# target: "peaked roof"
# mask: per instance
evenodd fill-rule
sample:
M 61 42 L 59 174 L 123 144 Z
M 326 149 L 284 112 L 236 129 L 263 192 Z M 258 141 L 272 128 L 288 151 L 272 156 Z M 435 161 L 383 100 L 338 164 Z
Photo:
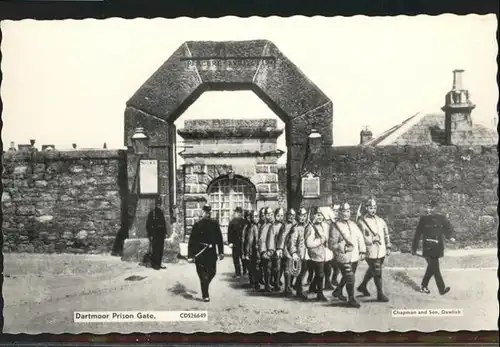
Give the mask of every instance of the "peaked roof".
M 432 145 L 430 144 L 443 145 L 445 142 L 445 113 L 431 113 L 419 112 L 397 125 L 387 130 L 377 137 L 363 144 L 363 146 L 411 145 Z M 497 145 L 498 141 L 498 134 L 496 130 L 475 123 L 472 128 L 472 135 L 463 139 L 456 145 L 485 145 L 483 146 Z

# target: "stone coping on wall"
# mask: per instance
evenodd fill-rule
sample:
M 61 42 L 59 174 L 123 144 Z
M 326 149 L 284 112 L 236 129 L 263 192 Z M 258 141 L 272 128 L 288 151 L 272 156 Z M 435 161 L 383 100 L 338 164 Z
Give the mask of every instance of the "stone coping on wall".
M 186 130 L 203 129 L 239 128 L 277 128 L 277 123 L 276 119 L 269 118 L 267 119 L 209 119 L 185 120 L 184 125 Z
M 353 155 L 360 154 L 381 152 L 389 154 L 408 153 L 433 153 L 466 154 L 473 154 L 494 153 L 498 151 L 497 146 L 496 145 L 490 146 L 475 145 L 471 146 L 439 146 L 435 145 L 413 146 L 407 146 L 396 145 L 392 146 L 379 146 L 375 147 L 371 146 L 334 146 L 329 148 L 333 154 L 343 153 Z
M 227 127 L 229 128 L 215 129 L 178 129 L 177 134 L 186 139 L 193 139 L 216 138 L 249 138 L 272 139 L 276 139 L 282 135 L 285 129 L 276 129 L 254 128 L 237 128 Z
M 36 162 L 55 161 L 62 160 L 60 161 L 73 160 L 100 159 L 122 159 L 127 151 L 122 149 L 116 150 L 107 150 L 89 150 L 53 151 L 37 151 L 33 152 L 17 151 L 7 152 L 3 154 L 2 161 L 32 161 Z
M 268 151 L 264 152 L 256 151 L 245 150 L 233 151 L 219 151 L 215 148 L 211 149 L 209 148 L 205 148 L 202 150 L 200 149 L 187 151 L 187 150 L 180 152 L 179 155 L 184 158 L 203 157 L 215 157 L 213 156 L 222 157 L 273 157 L 280 158 L 284 153 L 284 151 L 278 149 L 274 151 Z

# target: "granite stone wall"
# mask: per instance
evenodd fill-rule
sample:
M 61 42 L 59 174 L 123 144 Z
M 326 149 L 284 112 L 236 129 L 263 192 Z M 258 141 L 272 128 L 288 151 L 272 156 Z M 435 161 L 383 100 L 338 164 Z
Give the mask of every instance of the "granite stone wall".
M 335 147 L 325 150 L 319 163 L 323 172 L 332 180 L 331 193 L 334 201 L 347 200 L 353 207 L 354 214 L 360 202 L 373 195 L 378 199 L 380 215 L 386 218 L 392 231 L 393 242 L 397 249 L 408 250 L 420 215 L 424 212 L 424 204 L 432 198 L 439 200 L 441 213 L 448 215 L 457 233 L 455 247 L 473 247 L 487 245 L 496 247 L 498 236 L 498 194 L 498 153 L 496 147 L 456 147 L 452 146 L 406 147 L 401 146 L 387 147 Z M 323 190 L 322 194 L 330 193 Z
M 2 201 L 4 242 L 3 247 L 4 252 L 48 252 L 95 253 L 110 252 L 118 232 L 124 223 L 123 206 L 126 189 L 126 152 L 118 150 L 75 151 L 9 152 L 3 154 L 3 186 Z
M 441 212 L 448 215 L 457 232 L 457 247 L 496 246 L 498 237 L 498 195 L 498 153 L 495 147 L 354 147 L 325 147 L 313 160 L 321 179 L 321 198 L 307 203 L 323 205 L 322 201 L 350 201 L 354 212 L 360 203 L 373 194 L 379 202 L 379 214 L 386 219 L 392 231 L 392 239 L 396 249 L 407 250 L 425 203 L 432 197 L 439 199 Z M 8 152 L 3 155 L 3 188 L 2 199 L 4 246 L 4 252 L 62 252 L 85 253 L 110 252 L 120 227 L 127 226 L 126 206 L 127 186 L 126 155 L 124 151 L 99 150 L 95 151 L 43 152 Z M 207 166 L 193 165 L 177 172 L 177 206 L 173 229 L 181 242 L 185 225 L 189 228 L 195 220 L 206 198 L 206 189 L 211 180 L 225 173 L 225 166 Z M 257 188 L 257 197 L 266 204 L 286 207 L 287 182 L 286 167 L 260 165 L 254 172 L 235 172 L 245 177 L 255 177 L 252 181 L 255 185 L 267 185 L 266 175 L 274 174 L 272 183 L 275 187 L 264 192 Z

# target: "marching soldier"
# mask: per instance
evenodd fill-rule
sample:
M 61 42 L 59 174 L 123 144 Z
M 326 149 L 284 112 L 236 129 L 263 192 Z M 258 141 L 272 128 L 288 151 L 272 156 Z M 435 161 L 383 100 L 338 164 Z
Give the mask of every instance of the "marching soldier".
M 275 220 L 273 225 L 269 232 L 267 239 L 267 249 L 270 254 L 272 253 L 271 259 L 272 261 L 271 279 L 271 283 L 274 288 L 274 291 L 279 291 L 282 283 L 280 283 L 281 280 L 279 275 L 280 267 L 281 257 L 277 251 L 277 247 L 279 234 L 281 230 L 284 225 L 283 221 L 284 217 L 284 208 L 279 208 L 275 210 L 274 218 Z
M 319 211 L 322 213 L 321 218 L 321 224 L 327 238 L 325 246 L 326 246 L 326 254 L 324 266 L 324 290 L 331 290 L 335 288 L 332 284 L 333 259 L 333 253 L 328 247 L 328 240 L 334 219 L 332 215 L 331 217 L 330 210 L 326 207 L 320 207 Z
M 332 274 L 331 282 L 332 286 L 337 286 L 338 284 L 338 280 L 337 280 L 340 273 L 340 268 L 335 258 L 336 257 L 334 257 L 331 262 Z M 332 221 L 332 223 L 338 220 L 339 218 L 339 211 L 340 205 L 338 204 L 334 204 L 332 208 L 333 212 Z
M 357 308 L 361 307 L 354 297 L 355 277 L 355 273 L 357 268 L 358 262 L 364 260 L 366 249 L 363 235 L 356 224 L 350 220 L 351 213 L 349 203 L 343 203 L 339 208 L 340 216 L 339 220 L 332 224 L 331 233 L 329 239 L 329 248 L 334 252 L 335 258 L 341 269 L 342 277 L 338 287 L 332 293 L 334 297 L 347 302 L 348 306 Z M 348 295 L 348 300 L 343 296 L 342 292 L 344 286 L 346 286 Z
M 242 255 L 242 251 L 241 247 L 242 243 L 242 237 L 243 229 L 246 223 L 246 220 L 242 218 L 242 208 L 238 206 L 234 211 L 234 218 L 230 222 L 228 226 L 228 239 L 229 247 L 232 248 L 232 257 L 235 270 L 235 277 L 240 279 L 241 275 Z
M 251 223 L 249 232 L 248 237 L 248 241 L 246 249 L 246 253 L 250 259 L 250 267 L 249 271 L 251 278 L 250 284 L 253 284 L 255 290 L 259 291 L 260 287 L 261 276 L 259 263 L 260 261 L 260 257 L 258 248 L 259 232 L 259 220 L 260 214 L 256 211 L 251 211 Z
M 308 216 L 307 215 L 307 210 L 301 207 L 298 212 L 297 222 L 292 228 L 288 239 L 286 245 L 286 251 L 291 254 L 293 259 L 299 258 L 301 261 L 301 270 L 295 281 L 295 285 L 296 293 L 297 297 L 304 300 L 308 299 L 306 295 L 303 292 L 302 282 L 306 272 L 307 272 L 306 257 L 307 251 L 306 251 L 304 235 L 305 235 L 305 229 Z
M 279 259 L 280 259 L 279 266 L 278 281 L 284 276 L 285 286 L 284 290 L 284 294 L 287 296 L 292 293 L 291 288 L 291 279 L 290 275 L 287 270 L 289 263 L 292 259 L 292 255 L 289 251 L 289 247 L 287 247 L 289 241 L 291 229 L 292 229 L 296 222 L 296 214 L 294 209 L 290 208 L 287 213 L 287 221 L 283 225 L 279 233 L 276 247 L 277 249 L 276 253 Z
M 199 221 L 195 223 L 192 229 L 188 244 L 188 261 L 195 263 L 197 272 L 200 282 L 203 300 L 206 302 L 210 302 L 209 293 L 209 286 L 216 274 L 216 267 L 217 257 L 221 261 L 224 257 L 223 239 L 219 224 L 217 221 L 211 218 L 211 207 L 207 205 L 203 207 L 203 218 Z
M 252 211 L 245 210 L 244 214 L 244 218 L 245 224 L 243 228 L 242 236 L 242 240 L 241 247 L 242 253 L 243 275 L 248 274 L 250 284 L 252 284 L 250 266 L 249 267 L 250 259 L 250 255 L 246 253 L 251 225 L 251 219 Z
M 437 206 L 437 200 L 431 200 L 427 207 L 427 215 L 421 217 L 418 224 L 412 246 L 412 255 L 416 254 L 420 240 L 422 239 L 422 255 L 426 260 L 428 265 L 424 276 L 421 283 L 421 292 L 429 294 L 428 284 L 431 278 L 434 276 L 440 295 L 444 295 L 450 291 L 450 287 L 446 286 L 440 272 L 439 259 L 444 256 L 444 239 L 448 239 L 452 242 L 455 242 L 454 236 L 455 232 L 453 227 L 446 217 L 440 214 L 436 214 L 434 211 Z
M 271 208 L 268 207 L 265 212 L 266 222 L 261 226 L 259 238 L 259 246 L 260 262 L 263 274 L 265 287 L 264 290 L 266 292 L 271 292 L 271 282 L 272 258 L 274 254 L 274 249 L 267 248 L 271 245 L 269 241 L 272 239 L 274 240 L 273 228 L 274 220 L 274 214 Z
M 328 237 L 326 234 L 329 230 L 324 230 L 323 219 L 323 215 L 318 207 L 312 207 L 310 215 L 312 219 L 312 223 L 308 223 L 305 229 L 305 243 L 310 259 L 314 265 L 314 278 L 311 285 L 310 291 L 317 293 L 317 300 L 322 301 L 327 301 L 327 300 L 323 293 L 324 285 L 324 265 L 327 260 L 327 243 Z
M 261 231 L 262 228 L 265 223 L 266 225 L 266 215 L 267 207 L 262 207 L 259 212 L 259 224 L 258 222 L 259 229 L 257 243 L 258 245 L 260 239 Z M 260 252 L 259 255 L 259 259 L 258 263 L 260 275 L 259 276 L 260 280 L 259 284 L 264 286 L 264 271 L 260 257 Z
M 161 208 L 162 201 L 160 196 L 155 200 L 155 207 L 148 215 L 146 225 L 147 234 L 150 242 L 151 258 L 150 260 L 152 268 L 156 270 L 164 269 L 167 267 L 162 266 L 162 262 L 164 247 L 164 242 L 166 237 L 167 231 L 167 227 L 164 214 Z
M 360 229 L 363 234 L 367 251 L 366 258 L 369 268 L 366 272 L 363 280 L 357 290 L 365 296 L 370 296 L 367 286 L 368 282 L 373 278 L 377 289 L 377 301 L 386 302 L 390 300 L 383 294 L 382 277 L 382 267 L 386 256 L 390 255 L 391 245 L 388 227 L 383 219 L 376 215 L 377 209 L 375 198 L 370 198 L 367 202 L 366 206 L 367 214 L 363 217 L 359 218 L 358 223 Z

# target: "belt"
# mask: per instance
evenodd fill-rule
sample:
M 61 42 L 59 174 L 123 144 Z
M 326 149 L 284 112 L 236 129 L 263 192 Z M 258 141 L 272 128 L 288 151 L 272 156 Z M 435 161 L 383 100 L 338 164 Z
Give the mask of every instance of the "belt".
M 203 243 L 200 242 L 201 245 L 205 247 L 193 257 L 196 258 L 200 256 L 205 250 L 213 247 L 215 245 L 211 244 Z

